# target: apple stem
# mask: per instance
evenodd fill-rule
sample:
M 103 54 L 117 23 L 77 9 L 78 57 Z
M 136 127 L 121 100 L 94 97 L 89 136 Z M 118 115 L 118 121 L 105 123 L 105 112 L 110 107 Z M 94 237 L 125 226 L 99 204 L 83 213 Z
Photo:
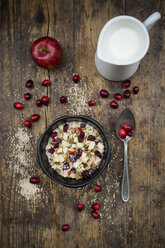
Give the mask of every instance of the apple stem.
M 45 54 L 46 53 L 50 53 L 50 51 L 46 49 L 44 45 L 42 45 L 39 50 L 41 53 Z

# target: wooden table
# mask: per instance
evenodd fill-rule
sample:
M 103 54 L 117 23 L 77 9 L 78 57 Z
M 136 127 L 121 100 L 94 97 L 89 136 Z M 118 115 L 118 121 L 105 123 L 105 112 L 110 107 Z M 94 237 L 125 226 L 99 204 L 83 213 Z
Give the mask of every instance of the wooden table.
M 127 14 L 135 17 L 143 21 L 153 12 L 157 10 L 163 14 L 164 2 L 155 0 L 147 1 L 134 0 L 118 1 L 113 0 L 105 1 L 86 1 L 49 0 L 45 1 L 37 0 L 22 1 L 0 0 L 0 23 L 1 57 L 0 63 L 1 101 L 1 143 L 0 147 L 1 161 L 0 173 L 1 189 L 0 205 L 1 229 L 0 247 L 5 248 L 59 248 L 64 247 L 73 248 L 96 247 L 101 248 L 138 247 L 153 248 L 164 247 L 164 216 L 165 156 L 165 119 L 164 102 L 165 92 L 164 81 L 165 77 L 164 70 L 163 18 L 150 32 L 151 43 L 149 50 L 136 74 L 131 79 L 131 88 L 137 84 L 140 88 L 139 94 L 121 101 L 117 110 L 110 109 L 109 103 L 113 98 L 114 93 L 123 91 L 120 83 L 111 82 L 101 77 L 95 68 L 94 57 L 99 34 L 104 24 L 114 16 Z M 49 179 L 41 170 L 36 157 L 36 144 L 38 139 L 48 125 L 59 116 L 77 114 L 89 115 L 102 124 L 109 137 L 112 147 L 111 162 L 99 179 L 86 187 L 78 189 L 70 189 L 57 184 Z M 129 144 L 129 165 L 131 192 L 130 201 L 126 204 L 122 202 L 120 195 L 120 188 L 123 165 L 123 145 L 116 137 L 114 133 L 115 122 L 121 111 L 127 107 L 132 110 L 136 119 L 136 134 Z M 38 38 L 47 35 L 56 38 L 62 45 L 64 52 L 63 60 L 60 67 L 52 71 L 47 71 L 36 66 L 32 61 L 30 54 L 30 48 L 33 41 Z M 39 176 L 41 181 L 38 193 L 28 198 L 27 190 L 25 181 L 34 175 Z M 31 130 L 23 129 L 23 123 L 32 113 L 38 113 L 41 117 L 38 123 L 34 123 Z M 101 220 L 94 220 L 90 214 L 92 202 L 99 202 L 101 206 Z M 50 105 L 39 108 L 35 107 L 35 99 L 47 94 L 50 98 Z M 100 99 L 99 92 L 103 87 L 111 93 L 108 99 Z M 17 101 L 24 101 L 24 109 L 20 112 L 13 108 L 13 103 Z M 72 82 L 72 73 L 78 73 L 82 80 L 77 85 Z M 25 82 L 31 78 L 34 82 L 34 88 L 28 91 L 25 87 Z M 50 79 L 52 83 L 50 88 L 41 87 L 41 82 L 46 78 Z M 64 105 L 60 104 L 59 99 L 61 95 L 68 95 L 68 103 Z M 75 209 L 78 202 L 85 203 L 85 209 L 80 213 Z M 27 91 L 32 93 L 32 99 L 28 101 L 23 100 L 23 95 Z M 94 192 L 93 187 L 97 182 L 102 186 L 102 191 L 98 193 Z M 64 223 L 70 224 L 70 230 L 64 233 L 60 229 Z M 95 107 L 88 107 L 89 99 L 95 99 L 97 103 Z M 26 137 L 27 144 L 21 138 Z

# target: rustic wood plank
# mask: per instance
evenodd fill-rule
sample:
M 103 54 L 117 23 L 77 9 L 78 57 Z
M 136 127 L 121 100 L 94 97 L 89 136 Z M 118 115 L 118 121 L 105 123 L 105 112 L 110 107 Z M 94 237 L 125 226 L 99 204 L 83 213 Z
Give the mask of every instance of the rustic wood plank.
M 0 24 L 1 58 L 0 62 L 1 102 L 0 110 L 1 114 L 1 140 L 0 153 L 1 159 L 0 188 L 1 192 L 0 203 L 1 233 L 0 246 L 4 248 L 11 247 L 42 247 L 46 248 L 63 247 L 117 247 L 163 247 L 164 241 L 163 227 L 164 223 L 163 211 L 164 207 L 164 170 L 163 166 L 164 158 L 163 150 L 164 146 L 164 115 L 163 104 L 164 88 L 163 83 L 164 79 L 163 68 L 163 21 L 151 30 L 151 43 L 149 52 L 142 62 L 139 70 L 132 79 L 132 85 L 140 84 L 140 94 L 129 100 L 124 100 L 117 110 L 112 111 L 109 107 L 109 102 L 116 91 L 122 92 L 121 84 L 108 81 L 102 78 L 96 70 L 94 63 L 94 55 L 99 34 L 104 24 L 111 18 L 117 15 L 126 14 L 133 15 L 143 21 L 154 10 L 164 10 L 163 1 L 151 1 L 152 3 L 128 0 L 124 1 L 77 1 L 56 0 L 42 1 L 2 1 L 0 3 Z M 53 182 L 43 174 L 36 159 L 36 142 L 48 124 L 61 115 L 72 115 L 81 114 L 89 115 L 101 123 L 109 136 L 112 147 L 112 155 L 110 164 L 108 168 L 97 181 L 81 189 L 71 189 L 63 187 Z M 36 200 L 26 200 L 20 193 L 18 185 L 25 176 L 20 173 L 15 173 L 11 166 L 13 162 L 13 168 L 18 161 L 12 158 L 10 154 L 15 144 L 11 139 L 14 132 L 18 132 L 18 127 L 23 127 L 23 120 L 37 111 L 41 116 L 40 122 L 34 124 L 32 129 L 27 132 L 33 136 L 27 156 L 29 163 L 28 176 L 39 175 L 41 179 L 41 189 Z M 135 114 L 137 129 L 136 137 L 130 142 L 129 155 L 130 159 L 131 198 L 127 205 L 122 202 L 120 196 L 120 186 L 123 164 L 123 146 L 116 138 L 113 132 L 115 122 L 119 114 L 125 107 L 129 107 Z M 49 35 L 59 40 L 64 50 L 63 63 L 53 71 L 47 71 L 38 67 L 32 62 L 29 51 L 31 43 L 37 38 L 45 35 Z M 25 108 L 21 113 L 12 109 L 12 103 L 22 98 L 26 90 L 24 84 L 30 78 L 34 80 L 35 88 L 31 90 L 33 95 L 31 101 L 25 103 Z M 101 219 L 97 222 L 90 216 L 91 206 L 94 201 L 101 202 Z M 50 103 L 49 107 L 35 108 L 35 98 L 39 98 L 44 94 L 50 96 Z M 100 99 L 98 92 L 102 88 L 106 88 L 110 93 L 109 99 Z M 48 90 L 40 86 L 41 81 L 48 77 L 52 83 Z M 75 205 L 80 201 L 87 205 L 83 212 L 77 213 Z M 77 86 L 72 81 L 72 73 L 78 73 L 82 79 Z M 93 186 L 96 182 L 101 184 L 103 189 L 101 193 L 97 194 L 93 191 Z M 59 104 L 59 97 L 64 94 L 68 95 L 68 103 L 64 105 Z M 65 223 L 70 224 L 71 228 L 67 233 L 61 233 L 61 226 Z M 93 97 L 97 103 L 94 108 L 89 108 L 87 103 Z

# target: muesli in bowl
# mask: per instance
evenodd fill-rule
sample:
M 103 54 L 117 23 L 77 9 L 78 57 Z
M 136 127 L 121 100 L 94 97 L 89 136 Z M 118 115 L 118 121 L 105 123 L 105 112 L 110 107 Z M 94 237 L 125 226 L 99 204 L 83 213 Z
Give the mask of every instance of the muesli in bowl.
M 102 139 L 99 133 L 93 126 L 83 122 L 77 121 L 71 121 L 64 124 L 61 124 L 54 129 L 49 138 L 46 147 L 46 153 L 49 162 L 52 168 L 60 175 L 66 178 L 79 179 L 83 178 L 84 179 L 89 178 L 99 166 L 101 162 L 104 152 L 104 144 Z

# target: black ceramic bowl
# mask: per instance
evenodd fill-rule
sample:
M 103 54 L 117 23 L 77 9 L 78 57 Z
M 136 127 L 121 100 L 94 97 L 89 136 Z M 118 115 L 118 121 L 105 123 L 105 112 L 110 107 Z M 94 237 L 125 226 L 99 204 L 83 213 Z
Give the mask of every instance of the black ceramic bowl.
M 53 121 L 40 138 L 38 143 L 37 152 L 39 162 L 42 169 L 46 174 L 48 176 L 53 180 L 65 186 L 74 188 L 84 186 L 90 183 L 100 175 L 108 164 L 110 159 L 110 144 L 106 135 L 101 125 L 93 119 L 89 117 L 85 116 L 63 116 Z M 69 178 L 65 178 L 60 175 L 52 168 L 51 167 L 48 161 L 47 154 L 46 156 L 45 148 L 48 142 L 48 140 L 51 134 L 56 127 L 69 121 L 80 121 L 86 123 L 93 126 L 100 134 L 103 140 L 103 141 L 105 148 L 104 154 L 100 164 L 99 168 L 94 171 L 90 178 L 84 179 L 77 179 L 79 180 Z

